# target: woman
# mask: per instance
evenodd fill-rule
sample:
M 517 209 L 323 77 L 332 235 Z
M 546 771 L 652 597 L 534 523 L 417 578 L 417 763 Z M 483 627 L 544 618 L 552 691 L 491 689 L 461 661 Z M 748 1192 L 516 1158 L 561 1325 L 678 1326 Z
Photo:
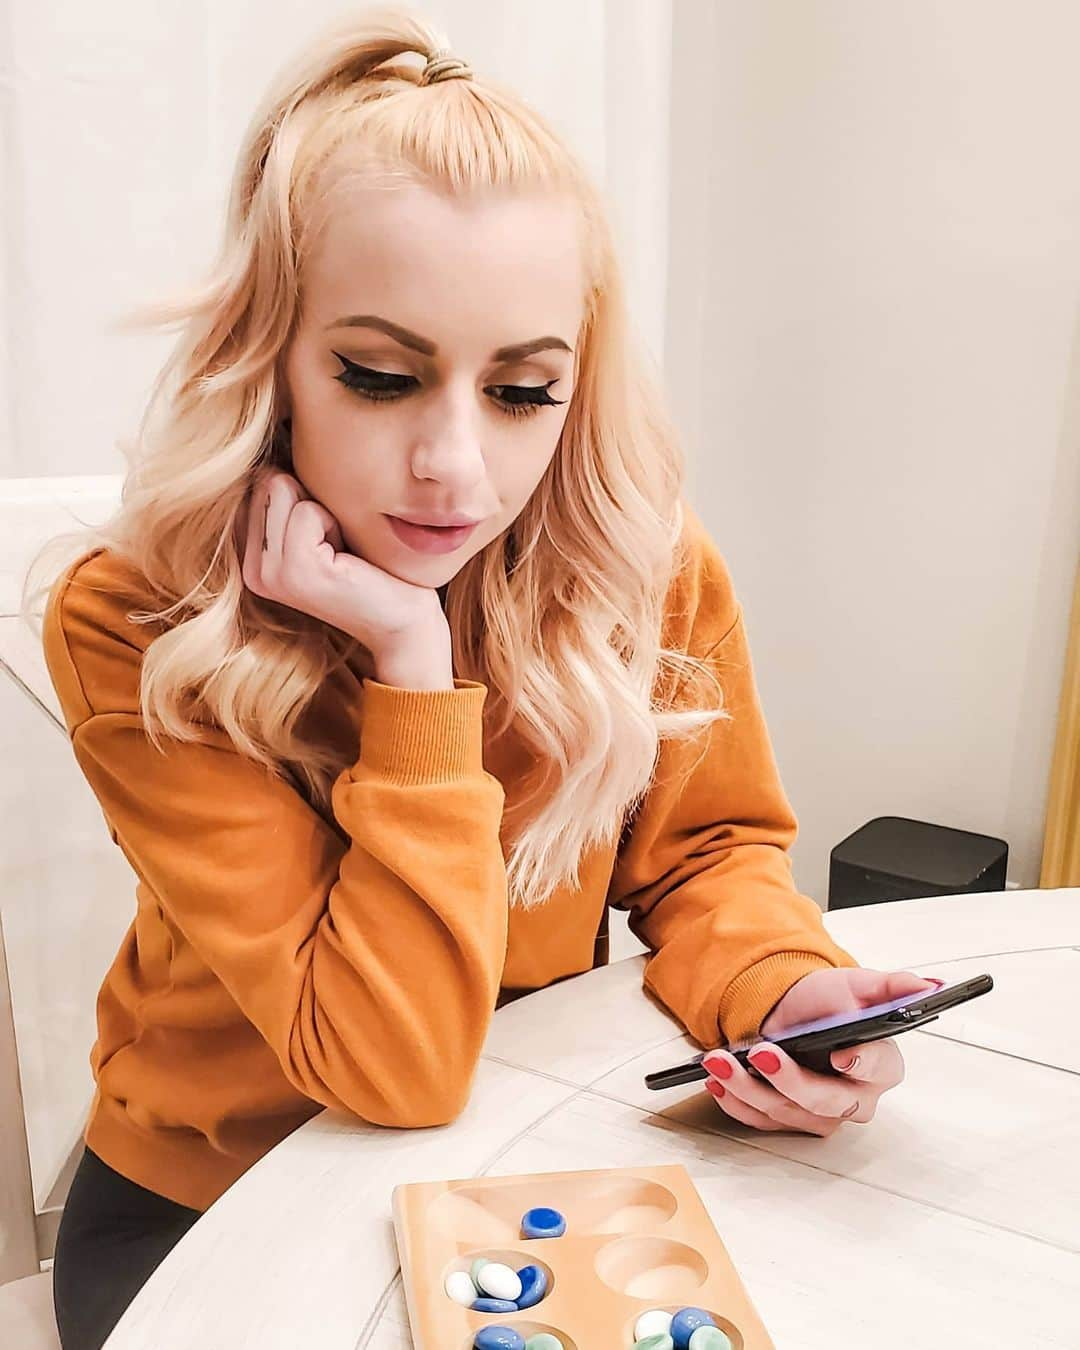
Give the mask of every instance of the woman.
M 644 983 L 702 1045 L 725 1044 L 928 987 L 930 980 L 864 970 L 828 937 L 815 904 L 794 890 L 787 850 L 796 833 L 756 696 L 742 612 L 722 556 L 681 495 L 683 467 L 654 372 L 632 340 L 603 203 L 572 155 L 527 105 L 445 54 L 438 32 L 408 13 L 370 11 L 325 35 L 285 71 L 251 124 L 236 171 L 223 256 L 202 291 L 154 314 L 185 325 L 153 394 L 118 514 L 49 583 L 43 646 L 77 759 L 137 877 L 135 918 L 101 987 L 86 1148 L 62 1218 L 54 1269 L 57 1319 L 64 1350 L 98 1347 L 149 1274 L 197 1217 L 263 1153 L 327 1105 L 391 1127 L 440 1126 L 463 1110 L 495 1006 L 606 960 L 606 906 L 622 907 L 650 953 Z M 707 1086 L 727 1115 L 751 1127 L 829 1134 L 845 1120 L 865 1123 L 903 1069 L 892 1042 L 864 1046 L 846 1075 L 815 1075 L 763 1047 L 756 1079 L 718 1048 Z

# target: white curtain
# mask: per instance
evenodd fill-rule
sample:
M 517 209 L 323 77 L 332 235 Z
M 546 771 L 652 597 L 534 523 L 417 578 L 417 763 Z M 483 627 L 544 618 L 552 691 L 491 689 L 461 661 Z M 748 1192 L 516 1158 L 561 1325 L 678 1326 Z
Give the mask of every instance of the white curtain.
M 269 78 L 287 54 L 324 23 L 366 7 L 333 0 L 168 0 L 148 6 L 141 1 L 0 0 L 0 401 L 0 478 L 119 473 L 124 465 L 115 441 L 130 433 L 171 337 L 107 335 L 109 322 L 130 305 L 198 276 L 217 247 L 229 174 L 247 118 Z M 452 48 L 479 70 L 517 88 L 558 126 L 606 189 L 625 258 L 632 305 L 658 360 L 662 359 L 665 302 L 670 8 L 647 0 L 547 0 L 540 6 L 521 0 L 436 0 L 412 7 L 444 28 Z

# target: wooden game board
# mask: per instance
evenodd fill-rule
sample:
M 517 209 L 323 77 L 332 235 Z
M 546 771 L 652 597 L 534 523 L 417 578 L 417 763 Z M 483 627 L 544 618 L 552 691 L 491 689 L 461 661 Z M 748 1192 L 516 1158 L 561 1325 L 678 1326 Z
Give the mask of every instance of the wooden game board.
M 476 1331 L 487 1324 L 513 1325 L 525 1338 L 545 1330 L 558 1336 L 566 1350 L 622 1350 L 632 1346 L 635 1321 L 646 1308 L 706 1308 L 737 1350 L 775 1350 L 687 1171 L 681 1165 L 543 1173 L 398 1185 L 393 1192 L 393 1217 L 415 1350 L 471 1350 Z M 503 1262 L 516 1269 L 536 1263 L 549 1274 L 549 1291 L 540 1303 L 519 1313 L 477 1313 L 452 1301 L 443 1286 L 450 1271 L 467 1270 L 477 1256 Z M 521 1216 L 534 1207 L 555 1208 L 567 1219 L 563 1237 L 521 1240 Z

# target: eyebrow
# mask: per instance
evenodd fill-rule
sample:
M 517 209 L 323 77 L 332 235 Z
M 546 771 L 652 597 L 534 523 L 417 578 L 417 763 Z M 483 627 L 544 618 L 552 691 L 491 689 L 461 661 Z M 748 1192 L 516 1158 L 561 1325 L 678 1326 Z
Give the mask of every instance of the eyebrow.
M 429 357 L 437 356 L 438 348 L 435 343 L 385 318 L 374 315 L 346 315 L 326 325 L 326 330 L 338 327 L 365 327 L 379 330 L 399 343 Z M 552 349 L 563 350 L 572 354 L 574 350 L 562 339 L 555 336 L 548 336 L 499 348 L 491 355 L 492 362 L 505 362 L 523 359 L 537 352 Z

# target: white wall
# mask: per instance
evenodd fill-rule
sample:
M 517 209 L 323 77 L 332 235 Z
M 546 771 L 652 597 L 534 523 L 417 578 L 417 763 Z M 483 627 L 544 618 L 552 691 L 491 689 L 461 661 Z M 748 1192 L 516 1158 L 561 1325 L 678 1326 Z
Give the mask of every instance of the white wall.
M 172 336 L 108 335 L 105 329 L 131 306 L 201 278 L 218 247 L 229 178 L 246 122 L 279 64 L 322 25 L 370 6 L 342 0 L 226 0 L 146 5 L 142 0 L 114 0 L 88 7 L 79 0 L 0 0 L 0 469 L 0 478 L 121 472 L 125 464 L 115 442 L 132 434 L 151 382 L 172 343 Z M 540 7 L 521 0 L 432 0 L 412 7 L 444 29 L 454 50 L 481 72 L 520 90 L 568 137 L 598 181 L 607 185 L 639 322 L 660 357 L 666 303 L 669 10 L 648 0 L 548 0 Z
M 692 496 L 726 555 L 742 598 L 767 719 L 802 831 L 792 853 L 798 884 L 824 902 L 829 848 L 879 813 L 906 815 L 1007 838 L 1010 879 L 1037 886 L 1047 785 L 1080 527 L 1080 152 L 1079 6 L 1064 0 L 910 0 L 696 1 L 675 6 L 668 382 L 692 452 Z

